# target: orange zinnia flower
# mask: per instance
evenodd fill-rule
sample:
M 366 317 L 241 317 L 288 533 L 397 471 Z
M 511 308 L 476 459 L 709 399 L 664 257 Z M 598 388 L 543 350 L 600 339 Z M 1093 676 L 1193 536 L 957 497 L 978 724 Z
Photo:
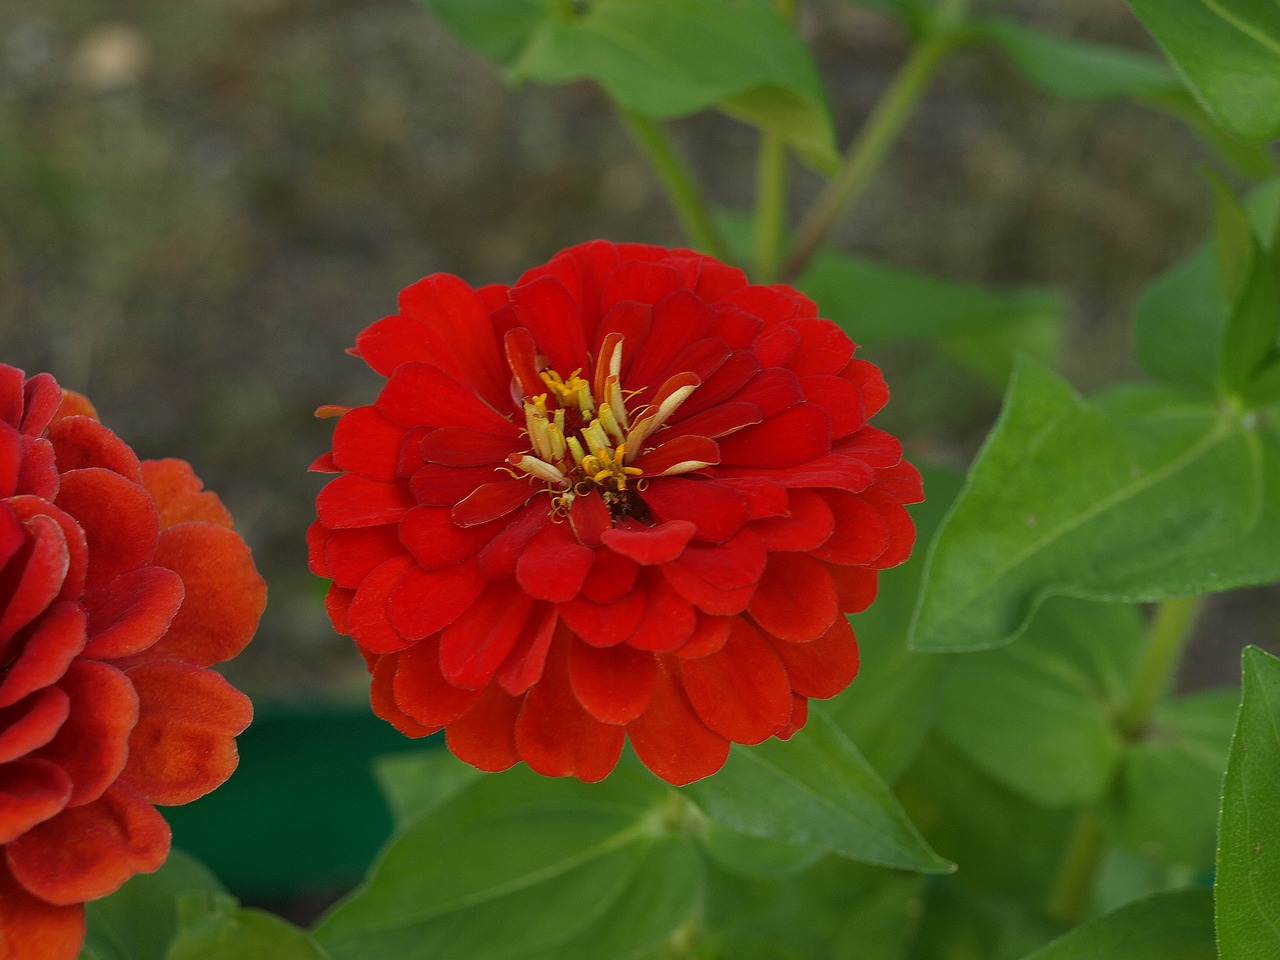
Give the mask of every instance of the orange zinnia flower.
M 596 242 L 567 250 L 511 285 L 473 289 L 453 276 L 430 276 L 402 292 L 399 312 L 361 332 L 353 352 L 388 380 L 374 404 L 340 412 L 332 448 L 314 469 L 343 473 L 321 491 L 310 543 L 312 569 L 332 580 L 327 607 L 337 630 L 352 635 L 370 664 L 374 711 L 413 737 L 444 729 L 452 751 L 483 770 L 500 770 L 522 760 L 541 773 L 599 780 L 612 770 L 627 737 L 646 766 L 671 783 L 686 783 L 719 769 L 731 743 L 789 736 L 804 724 L 808 698 L 831 698 L 854 679 L 857 645 L 844 613 L 863 609 L 874 598 L 878 571 L 906 559 L 915 533 L 903 504 L 921 499 L 921 482 L 894 438 L 866 423 L 888 398 L 878 368 L 853 356 L 855 345 L 790 287 L 750 285 L 742 272 L 690 251 Z
M 128 445 L 100 423 L 86 399 L 63 391 L 47 373 L 25 380 L 22 371 L 0 364 L 0 845 L 0 955 L 10 960 L 71 960 L 80 952 L 85 922 L 83 903 L 112 892 L 133 874 L 156 870 L 169 854 L 170 830 L 154 806 L 189 802 L 223 783 L 237 764 L 234 738 L 251 720 L 250 701 L 207 666 L 237 654 L 252 636 L 265 603 L 265 586 L 219 498 L 203 489 L 188 464 L 178 460 L 140 461 Z

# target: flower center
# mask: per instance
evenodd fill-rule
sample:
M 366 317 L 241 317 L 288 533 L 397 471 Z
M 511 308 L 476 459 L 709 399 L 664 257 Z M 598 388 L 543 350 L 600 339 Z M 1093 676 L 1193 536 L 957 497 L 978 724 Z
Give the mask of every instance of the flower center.
M 574 497 L 598 491 L 615 517 L 635 512 L 637 505 L 632 493 L 643 483 L 644 470 L 633 462 L 648 449 L 645 444 L 700 383 L 692 374 L 674 376 L 659 391 L 656 403 L 642 404 L 629 415 L 620 382 L 622 335 L 614 333 L 605 338 L 592 383 L 582 377 L 581 367 L 566 378 L 547 365 L 536 372 L 546 392 L 524 398 L 523 407 L 531 451 L 509 457 L 509 465 L 531 477 L 546 481 L 556 513 L 567 513 Z M 632 400 L 644 390 L 631 393 Z

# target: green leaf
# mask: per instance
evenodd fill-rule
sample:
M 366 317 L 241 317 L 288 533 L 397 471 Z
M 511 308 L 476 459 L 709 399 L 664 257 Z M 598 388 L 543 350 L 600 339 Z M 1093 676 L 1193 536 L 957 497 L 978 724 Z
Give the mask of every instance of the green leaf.
M 1219 275 L 1229 300 L 1236 301 L 1245 288 L 1257 256 L 1257 245 L 1247 214 L 1224 181 L 1215 173 L 1206 169 L 1203 173 L 1211 186 L 1214 196 L 1214 247 Z
M 1178 78 L 1162 61 L 1133 51 L 1054 37 L 1006 18 L 993 18 L 975 22 L 969 26 L 975 36 L 996 44 L 1015 64 L 1027 78 L 1050 94 L 1075 99 L 1096 99 L 1150 96 L 1165 94 L 1180 87 Z
M 730 828 L 714 820 L 708 820 L 702 831 L 700 840 L 710 860 L 725 870 L 758 879 L 776 879 L 790 877 L 804 870 L 827 853 L 826 848 L 817 844 L 796 843 L 748 834 Z
M 377 759 L 374 766 L 374 774 L 398 828 L 440 806 L 484 776 L 479 769 L 456 759 L 448 750 L 428 748 L 417 752 L 384 756 Z
M 935 721 L 943 672 L 949 664 L 944 658 L 909 650 L 906 635 L 919 587 L 925 550 L 920 545 L 905 564 L 881 573 L 876 601 L 865 611 L 850 618 L 859 643 L 860 669 L 853 686 L 826 705 L 827 713 L 885 780 L 891 783 L 907 768 Z M 962 478 L 954 472 L 922 466 L 927 500 L 910 508 L 917 532 L 917 544 L 928 543 L 960 488 Z
M 1182 864 L 1198 875 L 1212 867 L 1217 809 L 1238 696 L 1234 690 L 1216 690 L 1187 695 L 1160 705 L 1141 738 L 1127 750 L 1122 760 L 1114 789 L 1102 807 L 1102 825 L 1105 833 L 1141 856 L 1170 864 Z
M 1268 257 L 1255 243 L 1251 267 L 1227 322 L 1221 348 L 1221 370 L 1224 387 L 1247 401 L 1266 402 L 1272 387 L 1269 380 L 1259 381 L 1259 376 L 1275 364 L 1277 332 L 1280 328 L 1280 284 Z
M 1243 697 L 1230 752 L 1224 786 L 1217 856 L 1216 915 L 1221 960 L 1269 960 L 1280 954 L 1280 660 L 1255 647 L 1247 647 L 1243 655 Z
M 947 872 L 952 866 L 929 849 L 894 797 L 860 753 L 819 708 L 811 707 L 807 726 L 787 742 L 772 740 L 750 748 L 735 745 L 725 766 L 716 776 L 692 784 L 686 790 L 709 817 L 739 832 L 796 843 L 822 845 L 843 856 L 869 863 L 931 873 Z
M 791 146 L 821 162 L 834 162 L 837 157 L 831 120 L 820 80 L 806 48 L 769 2 L 750 0 L 591 0 L 578 13 L 554 11 L 555 4 L 516 0 L 424 0 L 468 44 L 502 64 L 511 80 L 559 84 L 588 78 L 597 81 L 619 104 L 655 119 L 685 116 L 712 107 L 780 134 Z
M 913 646 L 924 651 L 991 648 L 1014 639 L 1042 600 L 1054 594 L 1113 601 L 1157 600 L 1217 589 L 1215 572 L 1186 563 L 1244 539 L 1254 528 L 1260 515 L 1261 455 L 1257 439 L 1211 407 L 1185 402 L 1155 389 L 1130 389 L 1106 404 L 1084 402 L 1055 374 L 1028 362 L 1013 376 L 1003 411 L 971 469 L 966 485 L 931 547 L 913 627 Z M 1183 564 L 1177 577 L 1169 573 L 1171 556 Z
M 1148 287 L 1135 310 L 1135 343 L 1138 360 L 1149 376 L 1182 389 L 1199 391 L 1207 396 L 1215 396 L 1219 387 L 1220 346 L 1232 305 L 1216 265 L 1219 258 L 1216 239 L 1198 250 L 1192 257 L 1170 269 Z M 1272 238 L 1280 205 L 1280 180 L 1273 180 L 1256 190 L 1244 204 L 1253 233 L 1263 238 Z
M 1111 718 L 1123 702 L 1144 626 L 1135 607 L 1058 598 L 1045 603 L 1036 613 L 1022 641 L 1000 650 L 969 654 L 949 660 L 938 729 L 979 767 L 1003 784 L 1043 806 L 1085 805 L 1099 800 L 1107 790 L 1122 753 L 1122 741 Z
M 1280 7 L 1267 0 L 1127 0 L 1133 10 L 1162 47 L 1198 99 L 1228 128 L 1250 142 L 1280 137 Z
M 221 893 L 223 888 L 207 867 L 181 851 L 174 850 L 161 868 L 154 873 L 135 875 L 115 893 L 86 905 L 87 925 L 83 956 L 89 960 L 162 960 L 178 928 L 178 901 L 186 893 Z
M 330 960 L 327 954 L 315 943 L 310 934 L 275 916 L 260 910 L 240 908 L 234 898 L 216 894 L 190 894 L 180 904 L 181 928 L 164 960 Z
M 1025 960 L 1110 960 L 1117 957 L 1126 960 L 1216 960 L 1209 889 L 1189 889 L 1155 895 L 1128 905 L 1073 929 L 1042 949 L 1029 956 Z
M 701 870 L 688 838 L 671 835 L 666 816 L 683 799 L 629 762 L 599 785 L 544 778 L 524 769 L 486 776 L 406 826 L 384 851 L 364 884 L 322 920 L 315 936 L 336 960 L 359 960 L 376 955 L 406 960 L 474 960 L 549 956 L 603 959 L 631 957 L 666 936 L 687 918 L 701 887 Z M 590 944 L 608 941 L 609 952 Z
M 938 343 L 944 351 L 989 381 L 1004 385 L 1016 354 L 1027 354 L 1052 365 L 1059 353 L 1064 305 L 1059 293 L 1043 289 L 1001 292 L 867 260 L 840 252 L 826 252 L 817 256 L 797 285 L 821 306 L 822 314 L 840 325 L 856 342 L 866 347 L 894 341 L 921 341 Z

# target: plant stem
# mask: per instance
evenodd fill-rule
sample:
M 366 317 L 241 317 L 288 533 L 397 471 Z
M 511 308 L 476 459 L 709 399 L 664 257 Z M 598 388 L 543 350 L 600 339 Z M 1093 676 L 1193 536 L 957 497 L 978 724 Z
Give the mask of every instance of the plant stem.
M 860 195 L 918 104 L 935 70 L 961 38 L 958 28 L 965 16 L 969 0 L 946 0 L 936 14 L 932 28 L 914 48 L 847 150 L 841 168 L 820 194 L 798 229 L 796 245 L 779 276 L 785 282 L 793 281 L 803 270 L 836 221 Z
M 1202 596 L 1163 601 L 1158 607 L 1147 634 L 1128 700 L 1115 718 L 1116 727 L 1125 738 L 1131 740 L 1140 737 L 1150 721 L 1153 710 L 1172 685 L 1178 666 L 1203 602 Z M 1083 918 L 1088 908 L 1096 876 L 1105 847 L 1105 840 L 1099 828 L 1096 807 L 1085 807 L 1080 810 L 1056 881 L 1047 902 L 1047 911 L 1053 919 L 1074 924 Z
M 1079 811 L 1057 879 L 1049 896 L 1047 911 L 1051 918 L 1074 925 L 1082 919 L 1087 911 L 1096 875 L 1104 849 L 1104 841 L 1094 808 L 1086 807 Z
M 757 163 L 755 228 L 753 257 L 754 281 L 761 283 L 772 283 L 776 279 L 781 251 L 781 241 L 786 217 L 787 171 L 787 156 L 785 144 L 776 133 L 768 132 L 762 136 Z
M 618 104 L 619 111 L 633 137 L 648 158 L 664 187 L 674 207 L 684 232 L 694 246 L 719 260 L 729 260 L 728 250 L 700 193 L 669 139 L 658 124 L 652 119 Z
M 1128 701 L 1117 717 L 1117 724 L 1123 734 L 1129 737 L 1137 736 L 1147 724 L 1154 707 L 1172 685 L 1178 666 L 1203 602 L 1202 596 L 1165 601 L 1158 606 L 1148 632 L 1137 671 Z

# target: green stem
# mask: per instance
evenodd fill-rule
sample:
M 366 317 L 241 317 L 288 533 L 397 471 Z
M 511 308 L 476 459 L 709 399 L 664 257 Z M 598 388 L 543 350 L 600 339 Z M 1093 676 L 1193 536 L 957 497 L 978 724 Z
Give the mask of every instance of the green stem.
M 672 202 L 684 232 L 694 246 L 717 259 L 728 261 L 729 252 L 700 193 L 669 139 L 659 125 L 650 118 L 618 104 L 618 109 L 633 137 L 652 165 Z
M 1088 909 L 1095 879 L 1105 846 L 1095 810 L 1091 807 L 1080 809 L 1058 876 L 1047 903 L 1047 913 L 1055 920 L 1074 925 L 1084 917 Z
M 764 135 L 761 142 L 757 164 L 755 229 L 753 263 L 756 283 L 773 283 L 777 276 L 781 251 L 781 241 L 786 217 L 787 171 L 787 156 L 785 142 L 776 134 L 771 132 Z
M 798 229 L 795 248 L 781 271 L 781 279 L 790 283 L 800 274 L 838 219 L 860 195 L 917 106 L 937 67 L 961 40 L 959 27 L 965 16 L 969 0 L 947 0 L 937 12 L 931 29 L 915 47 L 847 150 L 841 168 L 820 194 Z
M 1138 735 L 1148 723 L 1152 710 L 1172 685 L 1178 666 L 1203 602 L 1203 597 L 1190 597 L 1163 602 L 1158 606 L 1147 635 L 1140 661 L 1128 701 L 1117 716 L 1117 724 L 1123 734 L 1130 737 Z
M 1115 718 L 1116 727 L 1124 737 L 1131 740 L 1140 737 L 1150 721 L 1153 710 L 1173 684 L 1180 661 L 1202 605 L 1202 596 L 1167 601 L 1159 605 L 1147 633 L 1129 697 Z M 1047 911 L 1053 919 L 1072 924 L 1079 922 L 1087 911 L 1106 842 L 1098 825 L 1097 808 L 1081 808 L 1061 867 L 1047 904 Z

